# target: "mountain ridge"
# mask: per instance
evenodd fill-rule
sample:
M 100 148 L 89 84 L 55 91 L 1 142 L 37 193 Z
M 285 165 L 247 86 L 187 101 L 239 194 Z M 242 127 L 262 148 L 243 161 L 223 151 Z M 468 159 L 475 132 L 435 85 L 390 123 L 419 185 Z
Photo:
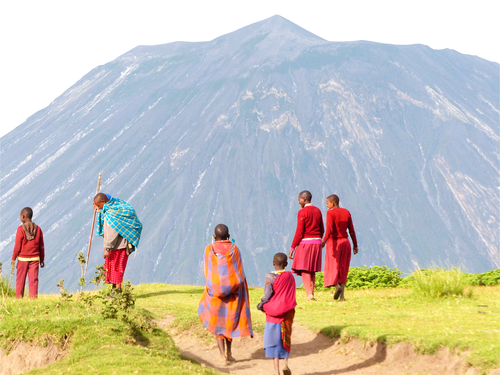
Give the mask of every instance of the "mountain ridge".
M 23 205 L 31 205 L 47 236 L 48 260 L 47 277 L 54 285 L 63 276 L 73 288 L 77 282 L 74 254 L 86 249 L 90 227 L 91 203 L 98 173 L 103 171 L 103 191 L 132 203 L 144 224 L 144 234 L 136 257 L 126 270 L 133 282 L 203 283 L 199 257 L 215 224 L 225 222 L 242 250 L 251 284 L 263 283 L 260 267 L 267 264 L 273 252 L 288 249 L 295 227 L 298 191 L 309 188 L 313 193 L 313 203 L 324 209 L 323 198 L 332 193 L 339 193 L 341 204 L 352 212 L 361 252 L 352 259 L 353 266 L 378 264 L 410 270 L 414 261 L 426 265 L 432 262 L 457 263 L 472 272 L 500 266 L 500 256 L 496 245 L 499 195 L 496 190 L 498 170 L 498 107 L 498 64 L 478 58 L 417 46 L 396 46 L 367 42 L 319 42 L 313 45 L 285 43 L 280 50 L 249 33 L 247 42 L 217 46 L 215 41 L 232 33 L 207 42 L 178 42 L 158 46 L 138 47 L 91 71 L 47 107 L 2 138 L 0 260 L 8 259 L 19 209 L 12 204 L 23 198 Z M 101 262 L 96 238 L 90 265 Z M 252 31 L 282 20 L 274 19 L 252 27 Z M 73 264 L 64 270 L 60 264 Z

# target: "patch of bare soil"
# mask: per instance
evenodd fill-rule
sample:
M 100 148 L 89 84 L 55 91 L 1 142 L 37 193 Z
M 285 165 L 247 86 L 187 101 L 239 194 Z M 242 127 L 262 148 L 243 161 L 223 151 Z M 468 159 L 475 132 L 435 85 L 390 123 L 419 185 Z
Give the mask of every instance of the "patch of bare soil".
M 419 354 L 413 349 L 411 344 L 400 343 L 389 347 L 382 343 L 364 343 L 359 340 L 354 339 L 342 344 L 339 339 L 332 339 L 322 334 L 316 333 L 294 323 L 293 327 L 291 353 L 289 363 L 293 375 L 326 375 L 334 374 L 397 375 L 401 374 L 440 375 L 453 375 L 457 374 L 474 375 L 478 373 L 475 369 L 467 367 L 464 353 L 460 355 L 453 354 L 446 348 L 433 355 L 425 355 Z M 233 340 L 232 354 L 237 361 L 227 366 L 221 365 L 219 358 L 219 352 L 214 339 L 214 344 L 206 347 L 199 339 L 188 333 L 177 334 L 168 328 L 174 319 L 168 315 L 165 319 L 157 321 L 159 327 L 169 332 L 183 355 L 205 365 L 226 373 L 245 375 L 262 374 L 273 374 L 273 364 L 271 359 L 266 359 L 262 346 L 263 338 L 257 334 L 253 339 L 247 337 Z M 489 375 L 500 375 L 500 370 L 492 370 Z
M 64 357 L 67 353 L 55 345 L 50 344 L 46 347 L 35 346 L 22 342 L 15 346 L 11 352 L 7 355 L 0 349 L 0 375 L 11 375 L 20 374 L 36 368 L 40 368 L 50 364 Z

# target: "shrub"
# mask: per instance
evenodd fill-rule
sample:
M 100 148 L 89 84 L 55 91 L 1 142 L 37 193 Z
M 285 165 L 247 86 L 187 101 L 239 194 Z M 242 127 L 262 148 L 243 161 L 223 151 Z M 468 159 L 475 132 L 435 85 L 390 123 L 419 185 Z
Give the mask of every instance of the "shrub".
M 382 288 L 397 287 L 402 281 L 402 277 L 401 279 L 402 272 L 395 268 L 391 269 L 384 266 L 380 267 L 376 266 L 370 268 L 364 267 L 350 267 L 346 285 L 346 289 L 371 289 Z M 316 274 L 315 288 L 318 290 L 327 290 L 324 286 L 324 272 L 320 272 Z
M 346 285 L 346 289 L 370 289 L 400 287 L 411 287 L 415 289 L 415 284 L 420 284 L 431 283 L 444 285 L 448 285 L 449 290 L 452 295 L 457 292 L 450 286 L 459 284 L 463 286 L 462 291 L 468 286 L 493 286 L 500 285 L 500 269 L 495 270 L 482 273 L 471 274 L 465 273 L 455 268 L 448 270 L 435 267 L 431 269 L 419 269 L 406 277 L 402 277 L 403 273 L 396 268 L 392 269 L 385 267 L 374 266 L 370 268 L 363 266 L 363 267 L 350 267 Z M 327 290 L 324 286 L 324 272 L 316 272 L 315 290 Z M 438 271 L 436 276 L 431 273 Z M 446 272 L 452 272 L 447 275 Z M 437 289 L 434 293 L 438 293 Z
M 415 272 L 408 276 L 407 284 L 418 294 L 423 296 L 437 298 L 451 296 L 457 296 L 472 297 L 472 289 L 468 288 L 470 285 L 467 274 L 463 273 L 460 269 L 455 268 L 447 269 L 434 268 L 430 269 L 417 269 Z
M 470 274 L 466 274 L 466 276 L 470 285 L 479 286 L 493 286 L 500 285 L 500 269 L 495 269 L 497 270 L 490 271 L 483 273 Z
M 5 296 L 15 296 L 15 289 L 10 286 L 9 284 L 10 284 L 8 280 L 2 277 L 0 277 L 0 295 Z

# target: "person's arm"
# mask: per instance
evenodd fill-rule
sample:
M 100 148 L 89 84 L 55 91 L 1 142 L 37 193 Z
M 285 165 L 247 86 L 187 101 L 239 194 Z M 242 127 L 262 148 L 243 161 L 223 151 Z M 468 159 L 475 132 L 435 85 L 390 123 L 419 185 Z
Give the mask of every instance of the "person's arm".
M 22 228 L 22 226 L 19 226 L 16 233 L 15 243 L 12 258 L 12 262 L 15 262 L 21 251 L 22 247 L 22 241 L 24 237 L 24 231 Z
M 115 250 L 118 243 L 121 239 L 121 237 L 118 232 L 116 232 L 105 220 L 104 227 L 104 248 L 109 251 L 110 250 Z
M 351 237 L 353 244 L 353 253 L 356 254 L 358 253 L 358 246 L 356 236 L 354 229 L 352 219 L 350 214 L 348 220 L 348 225 L 349 233 Z
M 266 284 L 264 290 L 264 295 L 261 299 L 261 302 L 257 305 L 257 309 L 261 311 L 264 311 L 263 306 L 266 303 L 271 299 L 274 294 L 273 288 L 272 287 L 272 283 L 266 282 Z
M 323 220 L 322 213 L 320 216 L 320 238 L 323 238 L 324 232 L 325 232 Z
M 263 305 L 268 302 L 272 298 L 273 294 L 274 296 L 273 283 L 276 277 L 276 275 L 272 273 L 268 274 L 266 274 L 266 284 L 264 290 L 264 295 L 261 299 L 261 302 L 257 305 L 257 309 L 261 311 L 265 311 L 263 309 Z
M 305 221 L 303 215 L 302 210 L 299 210 L 297 217 L 297 225 L 295 234 L 291 247 L 289 255 L 290 258 L 293 258 L 292 252 L 300 243 L 303 238 L 305 231 Z
M 38 227 L 37 230 L 40 231 L 39 253 L 40 259 L 40 267 L 43 268 L 44 266 L 44 260 L 45 254 L 43 233 L 40 227 Z
M 333 214 L 332 210 L 328 210 L 327 212 L 326 225 L 326 230 L 323 238 L 322 245 L 324 247 L 327 241 L 331 235 L 332 233 L 333 218 Z

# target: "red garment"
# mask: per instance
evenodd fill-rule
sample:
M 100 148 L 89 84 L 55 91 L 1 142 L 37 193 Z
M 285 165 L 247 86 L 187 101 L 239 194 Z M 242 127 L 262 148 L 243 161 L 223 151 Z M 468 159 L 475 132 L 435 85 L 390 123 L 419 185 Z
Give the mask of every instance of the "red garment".
M 300 276 L 302 272 L 320 272 L 322 263 L 322 252 L 321 239 L 316 243 L 306 243 L 309 241 L 304 241 L 298 246 L 296 250 L 291 268 L 294 273 Z
M 306 206 L 298 211 L 297 222 L 297 226 L 294 238 L 291 247 L 295 249 L 300 243 L 302 239 L 307 238 L 323 238 L 324 228 L 323 223 L 322 214 L 320 209 L 314 206 L 310 205 L 311 206 Z
M 339 283 L 345 284 L 347 279 L 351 256 L 351 246 L 349 240 L 346 238 L 342 238 L 334 239 L 330 238 L 327 242 L 326 247 L 324 277 L 324 283 L 325 287 L 333 286 Z
M 111 284 L 121 284 L 123 281 L 123 277 L 126 267 L 129 255 L 127 253 L 126 249 L 117 249 L 109 252 L 110 254 L 105 260 L 106 278 L 106 283 Z
M 17 230 L 16 234 L 15 245 L 13 252 L 12 260 L 15 260 L 19 257 L 29 258 L 38 257 L 40 258 L 40 262 L 44 262 L 44 245 L 43 234 L 41 229 L 38 225 L 35 236 L 33 240 L 27 241 L 26 234 L 21 224 Z
M 293 274 L 289 271 L 285 271 L 277 276 L 272 285 L 274 293 L 270 300 L 262 306 L 266 315 L 266 322 L 275 323 L 281 323 L 289 311 L 294 309 L 297 304 L 296 301 L 296 286 Z
M 223 240 L 221 241 L 215 241 L 212 246 L 213 249 L 216 254 L 226 255 L 229 250 L 231 249 L 232 243 L 231 241 L 227 240 Z
M 327 214 L 326 227 L 326 232 L 323 241 L 327 242 L 328 238 L 348 238 L 347 229 L 349 229 L 349 233 L 351 237 L 354 247 L 358 247 L 357 244 L 356 235 L 354 229 L 350 212 L 347 209 L 338 207 L 328 210 Z
M 16 286 L 16 298 L 22 298 L 24 295 L 26 279 L 26 276 L 28 276 L 29 284 L 29 298 L 37 298 L 38 294 L 38 285 L 39 265 L 39 261 L 17 261 Z

